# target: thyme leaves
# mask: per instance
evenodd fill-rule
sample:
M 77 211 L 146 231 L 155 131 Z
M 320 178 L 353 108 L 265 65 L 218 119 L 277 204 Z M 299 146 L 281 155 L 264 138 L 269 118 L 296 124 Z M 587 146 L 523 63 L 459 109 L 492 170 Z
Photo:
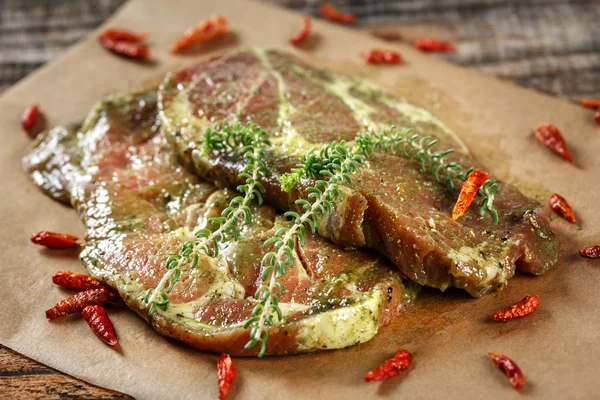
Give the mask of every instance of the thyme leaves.
M 234 197 L 218 217 L 209 218 L 207 226 L 211 226 L 217 228 L 213 230 L 206 228 L 199 229 L 193 234 L 197 239 L 184 242 L 179 253 L 169 256 L 165 264 L 167 271 L 156 287 L 148 289 L 143 300 L 149 307 L 148 315 L 153 315 L 157 308 L 167 309 L 169 305 L 168 295 L 173 289 L 176 282 L 181 278 L 182 271 L 185 267 L 192 271 L 199 263 L 201 254 L 214 258 L 218 256 L 220 244 L 230 241 L 238 241 L 241 226 L 252 224 L 252 212 L 249 204 L 255 199 L 261 205 L 263 201 L 262 194 L 266 191 L 260 180 L 270 173 L 264 161 L 267 157 L 266 148 L 271 145 L 267 138 L 267 133 L 256 124 L 252 123 L 243 126 L 238 122 L 231 124 L 224 122 L 206 130 L 203 145 L 203 153 L 207 154 L 212 151 L 232 152 L 239 153 L 245 159 L 247 164 L 240 175 L 246 182 L 235 189 L 242 195 Z
M 439 143 L 438 139 L 428 135 L 424 136 L 414 133 L 412 129 L 397 129 L 393 126 L 387 130 L 383 130 L 379 133 L 372 130 L 357 135 L 352 153 L 361 155 L 367 158 L 376 152 L 382 152 L 394 155 L 398 154 L 418 163 L 422 172 L 431 174 L 438 183 L 445 184 L 446 188 L 451 191 L 456 190 L 455 180 L 465 181 L 475 167 L 465 168 L 456 162 L 446 160 L 447 156 L 454 153 L 454 149 L 435 150 L 434 146 Z M 328 157 L 328 146 L 318 154 L 313 150 L 301 158 L 299 165 L 288 173 L 284 174 L 280 179 L 282 190 L 289 191 L 303 178 L 314 178 L 320 175 L 323 165 L 327 163 Z M 480 206 L 480 215 L 490 214 L 494 225 L 498 224 L 498 213 L 493 203 L 498 187 L 497 183 L 489 178 L 476 193 L 483 198 Z
M 257 357 L 262 357 L 265 353 L 268 336 L 268 327 L 273 325 L 275 315 L 281 322 L 283 318 L 279 303 L 279 294 L 285 294 L 285 288 L 277 279 L 282 277 L 295 263 L 294 251 L 297 240 L 304 247 L 306 227 L 314 234 L 322 216 L 332 214 L 334 200 L 341 200 L 343 196 L 338 185 L 352 185 L 351 174 L 359 171 L 359 164 L 364 164 L 364 156 L 349 152 L 344 142 L 333 143 L 322 148 L 318 154 L 313 149 L 303 158 L 300 164 L 288 177 L 288 183 L 293 184 L 298 178 L 319 176 L 326 179 L 319 179 L 310 187 L 306 189 L 307 199 L 300 198 L 294 202 L 302 212 L 288 211 L 284 215 L 293 219 L 291 226 L 278 229 L 273 236 L 265 241 L 263 246 L 268 249 L 273 249 L 264 255 L 261 263 L 263 284 L 255 294 L 255 299 L 259 301 L 254 308 L 251 317 L 245 324 L 245 328 L 250 330 L 250 340 L 245 347 L 249 349 L 257 345 L 261 346 Z
M 422 136 L 409 129 L 400 131 L 393 127 L 378 134 L 372 130 L 358 135 L 353 146 L 343 142 L 334 142 L 318 150 L 312 149 L 302 157 L 296 168 L 280 177 L 280 183 L 283 191 L 289 191 L 303 180 L 310 180 L 310 184 L 302 190 L 303 196 L 295 201 L 298 211 L 288 211 L 284 215 L 291 219 L 290 224 L 279 228 L 263 243 L 266 253 L 261 260 L 261 276 L 262 284 L 254 296 L 255 305 L 249 319 L 245 322 L 244 327 L 250 330 L 246 349 L 259 346 L 258 357 L 265 355 L 269 329 L 277 320 L 282 321 L 284 316 L 279 304 L 279 296 L 285 294 L 286 290 L 280 279 L 288 270 L 296 265 L 295 252 L 296 243 L 304 247 L 307 228 L 314 234 L 323 216 L 331 215 L 335 202 L 344 198 L 339 185 L 352 185 L 352 174 L 357 173 L 367 157 L 376 152 L 402 155 L 411 161 L 418 162 L 422 171 L 431 175 L 450 190 L 455 190 L 455 180 L 465 181 L 473 168 L 465 168 L 453 161 L 446 160 L 454 149 L 436 150 L 438 140 L 430 136 Z M 201 257 L 219 257 L 219 249 L 224 243 L 238 240 L 241 226 L 251 224 L 253 215 L 249 204 L 254 200 L 262 204 L 265 189 L 261 182 L 270 172 L 265 161 L 269 155 L 267 150 L 272 146 L 265 132 L 258 125 L 224 122 L 206 130 L 202 150 L 204 155 L 214 152 L 240 155 L 247 163 L 240 176 L 245 182 L 237 187 L 239 193 L 222 212 L 220 216 L 208 219 L 208 223 L 213 229 L 203 228 L 195 232 L 195 239 L 184 242 L 180 252 L 169 257 L 165 265 L 167 271 L 157 286 L 147 291 L 144 300 L 150 306 L 148 314 L 153 315 L 157 308 L 167 309 L 169 302 L 168 296 L 186 268 L 191 270 L 197 266 Z M 499 186 L 493 180 L 487 180 L 476 193 L 483 198 L 480 208 L 481 215 L 491 214 L 494 224 L 498 224 L 498 214 L 492 202 Z
M 466 168 L 453 161 L 447 162 L 446 157 L 454 153 L 454 149 L 435 150 L 434 146 L 440 141 L 429 135 L 423 136 L 415 133 L 410 129 L 397 129 L 393 126 L 386 130 L 382 130 L 380 134 L 372 130 L 357 135 L 356 140 L 355 150 L 369 157 L 374 152 L 384 152 L 392 154 L 400 154 L 419 163 L 422 172 L 431 174 L 437 182 L 445 184 L 448 190 L 455 190 L 454 180 L 458 179 L 464 182 L 475 167 Z M 477 192 L 478 196 L 483 197 L 480 207 L 480 216 L 490 213 L 494 225 L 498 224 L 498 213 L 493 203 L 495 195 L 498 189 L 498 184 L 494 180 L 488 179 Z

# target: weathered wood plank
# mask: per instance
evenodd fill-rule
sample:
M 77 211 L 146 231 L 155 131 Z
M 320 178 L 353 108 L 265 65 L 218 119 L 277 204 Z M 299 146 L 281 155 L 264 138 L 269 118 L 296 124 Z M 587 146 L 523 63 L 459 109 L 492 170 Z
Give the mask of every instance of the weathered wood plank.
M 474 68 L 544 92 L 577 100 L 585 96 L 600 97 L 600 22 L 600 0 L 585 1 L 537 0 L 533 1 L 465 0 L 431 1 L 419 0 L 378 0 L 366 1 L 341 0 L 334 2 L 340 10 L 352 12 L 357 15 L 358 26 L 373 31 L 390 39 L 411 42 L 415 37 L 432 36 L 449 40 L 458 45 L 458 51 L 453 54 L 436 55 L 458 64 Z M 313 15 L 317 14 L 318 3 L 305 0 L 270 0 Z
M 104 399 L 117 400 L 132 399 L 131 396 L 92 385 L 43 365 L 0 345 L 0 399 L 62 399 L 66 398 L 89 399 Z
M 21 355 L 1 345 L 0 346 L 0 377 L 22 375 L 33 375 L 52 374 L 56 374 L 56 371 Z
M 525 2 L 518 0 L 455 0 L 441 1 L 409 0 L 338 0 L 333 2 L 339 9 L 355 13 L 358 21 L 357 27 L 379 28 L 388 26 L 405 40 L 427 35 L 443 37 L 457 43 L 460 50 L 455 54 L 440 56 L 458 64 L 475 68 L 551 94 L 567 97 L 576 100 L 583 96 L 600 97 L 600 82 L 596 71 L 600 71 L 600 0 L 537 0 Z M 0 12 L 0 91 L 57 55 L 103 21 L 122 4 L 125 0 L 108 0 L 101 2 L 90 2 L 83 0 L 57 0 L 41 3 L 34 0 L 4 0 Z M 319 0 L 268 0 L 303 12 L 317 16 Z
M 600 97 L 600 52 L 592 50 L 586 51 L 560 52 L 556 54 L 523 54 L 521 58 L 515 56 L 500 58 L 493 50 L 485 49 L 476 58 L 473 54 L 478 52 L 483 45 L 474 41 L 479 39 L 468 40 L 436 29 L 426 29 L 422 26 L 389 26 L 382 28 L 367 29 L 374 35 L 387 41 L 411 43 L 417 37 L 429 35 L 446 39 L 458 45 L 458 53 L 438 55 L 456 63 L 480 70 L 482 72 L 513 81 L 521 85 L 533 88 L 545 93 L 569 98 L 577 102 L 582 97 Z M 497 38 L 496 45 L 503 39 Z
M 358 16 L 358 27 L 373 30 L 379 35 L 391 40 L 411 41 L 418 36 L 437 36 L 453 41 L 460 47 L 456 54 L 440 55 L 455 63 L 477 69 L 547 93 L 566 97 L 576 100 L 581 97 L 600 97 L 600 0 L 539 0 L 524 2 L 520 0 L 369 0 L 338 0 L 333 2 L 340 10 L 352 12 Z M 0 92 L 46 62 L 52 59 L 104 21 L 122 4 L 125 0 L 105 0 L 101 2 L 82 0 L 57 0 L 42 2 L 35 0 L 2 0 L 0 11 Z M 0 398 L 93 398 L 122 399 L 131 397 L 90 385 L 31 360 L 0 345 Z M 309 14 L 318 15 L 318 0 L 269 0 Z

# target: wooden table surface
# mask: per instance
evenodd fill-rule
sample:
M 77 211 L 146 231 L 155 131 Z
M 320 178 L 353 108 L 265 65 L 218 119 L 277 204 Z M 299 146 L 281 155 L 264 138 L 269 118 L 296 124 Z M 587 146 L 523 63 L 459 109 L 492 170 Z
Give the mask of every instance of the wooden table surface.
M 455 63 L 480 70 L 547 93 L 576 100 L 582 97 L 600 97 L 600 22 L 600 0 L 367 0 L 330 0 L 342 11 L 348 11 L 357 15 L 356 28 L 386 33 L 390 39 L 409 41 L 420 36 L 435 36 L 450 40 L 459 46 L 455 54 L 437 55 Z M 109 17 L 125 0 L 90 1 L 86 0 L 2 0 L 0 8 L 0 92 L 46 62 L 54 58 Z M 272 3 L 284 5 L 301 12 L 317 16 L 319 0 L 264 0 Z
M 0 399 L 103 399 L 112 400 L 133 399 L 128 395 L 95 386 L 62 373 L 30 359 L 1 345 L 0 346 Z
M 451 40 L 459 46 L 458 53 L 440 56 L 459 64 L 477 69 L 547 93 L 576 100 L 582 97 L 600 97 L 600 1 L 570 1 L 542 0 L 523 2 L 519 0 L 498 1 L 492 0 L 374 0 L 370 1 L 349 0 L 334 2 L 340 10 L 354 12 L 358 18 L 357 27 L 390 41 L 409 41 L 420 36 L 434 36 Z M 101 2 L 82 0 L 2 0 L 0 11 L 0 92 L 46 62 L 52 59 L 104 21 L 122 4 L 125 0 L 105 0 Z M 54 370 L 0 345 L 0 399 L 41 398 L 84 398 L 127 399 L 131 396 L 97 387 Z M 317 16 L 318 2 L 306 0 L 269 0 Z

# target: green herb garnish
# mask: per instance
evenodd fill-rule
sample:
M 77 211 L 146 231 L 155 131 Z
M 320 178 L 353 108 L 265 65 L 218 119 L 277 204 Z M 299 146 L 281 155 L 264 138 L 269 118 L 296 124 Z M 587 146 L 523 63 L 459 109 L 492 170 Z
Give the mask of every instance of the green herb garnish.
M 245 345 L 248 349 L 260 344 L 259 358 L 264 355 L 268 333 L 267 328 L 273 325 L 273 318 L 274 314 L 281 321 L 283 317 L 278 304 L 278 295 L 274 289 L 278 289 L 280 294 L 285 294 L 285 287 L 276 280 L 283 276 L 289 268 L 294 267 L 294 259 L 293 255 L 296 241 L 304 247 L 306 228 L 308 227 L 314 235 L 322 215 L 331 215 L 334 200 L 344 198 L 338 187 L 339 184 L 352 185 L 350 174 L 357 172 L 360 164 L 364 164 L 364 157 L 347 150 L 344 142 L 338 143 L 334 142 L 321 149 L 318 155 L 313 149 L 304 157 L 299 167 L 292 172 L 295 178 L 309 177 L 313 178 L 317 176 L 328 178 L 316 180 L 312 186 L 306 189 L 307 199 L 299 199 L 294 202 L 303 212 L 288 211 L 284 215 L 293 219 L 291 226 L 279 228 L 272 237 L 264 241 L 264 247 L 273 249 L 264 256 L 261 263 L 262 269 L 261 281 L 269 283 L 262 285 L 254 296 L 260 302 L 254 307 L 251 317 L 245 324 L 245 328 L 250 328 L 250 341 Z M 281 179 L 282 185 L 286 179 L 291 183 L 294 179 L 284 175 Z
M 270 173 L 264 162 L 267 157 L 265 147 L 270 146 L 270 142 L 266 139 L 267 133 L 254 123 L 249 123 L 244 127 L 238 122 L 229 125 L 226 121 L 206 130 L 203 151 L 205 155 L 212 151 L 239 153 L 248 163 L 239 176 L 245 179 L 245 184 L 237 186 L 237 191 L 243 194 L 232 199 L 227 207 L 222 212 L 220 216 L 208 219 L 208 226 L 216 227 L 215 231 L 205 228 L 197 230 L 194 234 L 198 240 L 185 241 L 182 246 L 180 253 L 169 257 L 165 265 L 167 272 L 155 288 L 148 289 L 144 297 L 144 303 L 150 304 L 149 315 L 153 315 L 157 307 L 167 310 L 169 303 L 168 295 L 172 290 L 176 282 L 180 279 L 183 268 L 195 269 L 202 253 L 209 257 L 217 257 L 219 253 L 219 244 L 228 241 L 237 241 L 239 237 L 239 228 L 242 224 L 249 225 L 252 221 L 252 213 L 249 206 L 251 201 L 256 199 L 260 205 L 263 201 L 262 194 L 266 190 L 259 180 Z
M 439 141 L 431 136 L 422 136 L 412 132 L 412 129 L 397 130 L 393 125 L 388 131 L 384 130 L 379 134 L 372 130 L 357 135 L 355 150 L 368 157 L 375 152 L 384 152 L 392 154 L 400 154 L 419 163 L 422 171 L 430 174 L 440 183 L 444 182 L 448 190 L 455 190 L 454 179 L 465 181 L 470 173 L 475 168 L 471 167 L 466 169 L 455 162 L 446 162 L 445 158 L 454 152 L 454 149 L 434 150 L 434 147 Z M 486 212 L 490 213 L 494 225 L 498 224 L 498 213 L 493 204 L 494 198 L 499 186 L 495 181 L 488 179 L 476 193 L 483 198 L 480 207 L 480 213 L 483 217 Z
M 259 344 L 259 358 L 265 353 L 269 327 L 273 326 L 276 317 L 281 322 L 283 314 L 279 306 L 279 295 L 285 294 L 285 287 L 277 280 L 295 265 L 294 252 L 296 242 L 304 246 L 307 226 L 314 235 L 323 215 L 331 215 L 335 201 L 344 198 L 338 185 L 352 185 L 351 174 L 356 173 L 365 160 L 375 152 L 383 152 L 402 155 L 419 163 L 422 171 L 431 174 L 439 183 L 444 183 L 449 190 L 455 190 L 455 179 L 465 181 L 473 168 L 466 169 L 455 162 L 446 162 L 445 158 L 453 153 L 453 149 L 435 151 L 433 147 L 439 142 L 435 138 L 412 133 L 411 129 L 397 131 L 394 127 L 376 134 L 373 130 L 358 135 L 351 150 L 345 142 L 334 142 L 318 150 L 312 149 L 302 157 L 298 166 L 280 177 L 281 189 L 288 191 L 305 178 L 308 182 L 303 191 L 307 196 L 294 201 L 300 211 L 288 211 L 283 215 L 292 219 L 291 225 L 280 228 L 262 244 L 268 249 L 261 262 L 261 276 L 263 284 L 255 294 L 256 305 L 244 327 L 250 330 L 250 339 L 245 347 L 249 349 Z M 238 122 L 231 124 L 224 122 L 206 130 L 203 145 L 204 154 L 215 152 L 239 154 L 248 162 L 241 175 L 246 182 L 236 188 L 242 195 L 234 198 L 220 216 L 209 219 L 209 225 L 216 226 L 215 230 L 204 228 L 194 232 L 197 239 L 185 242 L 179 254 L 170 256 L 165 263 L 167 271 L 155 289 L 148 289 L 144 301 L 150 305 L 149 314 L 153 314 L 158 306 L 166 310 L 169 304 L 168 295 L 181 275 L 182 267 L 196 268 L 201 253 L 209 257 L 217 257 L 221 243 L 238 240 L 240 225 L 252 223 L 252 212 L 249 206 L 251 201 L 255 199 L 262 205 L 262 194 L 265 190 L 260 180 L 270 173 L 265 163 L 271 143 L 266 139 L 267 135 L 258 125 L 251 123 L 243 126 Z M 483 198 L 480 208 L 481 215 L 491 214 L 494 224 L 498 224 L 498 215 L 493 203 L 498 184 L 488 179 L 477 192 Z

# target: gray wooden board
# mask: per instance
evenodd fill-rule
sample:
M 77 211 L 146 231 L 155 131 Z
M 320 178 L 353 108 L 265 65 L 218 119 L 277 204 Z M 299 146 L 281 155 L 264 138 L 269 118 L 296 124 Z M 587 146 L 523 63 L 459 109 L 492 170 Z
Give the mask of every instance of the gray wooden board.
M 358 21 L 357 27 L 368 28 L 391 27 L 401 33 L 404 40 L 426 35 L 439 36 L 459 44 L 458 53 L 441 56 L 462 66 L 470 66 L 546 93 L 567 97 L 576 100 L 583 96 L 600 96 L 600 1 L 520 0 L 338 0 L 333 2 L 340 10 L 355 13 Z M 85 0 L 1 0 L 0 5 L 0 92 L 39 66 L 52 59 L 101 23 L 122 4 L 124 0 L 89 1 Z M 318 15 L 319 0 L 269 0 L 273 2 L 314 15 Z
M 121 400 L 132 399 L 127 395 L 95 386 L 69 376 L 47 367 L 5 347 L 0 344 L 0 399 L 90 399 Z
M 584 108 L 449 64 L 401 43 L 388 45 L 404 53 L 406 65 L 391 68 L 363 66 L 355 54 L 387 44 L 356 31 L 315 20 L 314 31 L 322 38 L 311 49 L 297 49 L 286 42 L 299 20 L 298 14 L 245 0 L 137 0 L 129 2 L 106 26 L 123 26 L 152 34 L 154 64 L 138 64 L 106 53 L 92 35 L 0 96 L 0 122 L 3 144 L 0 148 L 0 177 L 6 195 L 2 197 L 0 241 L 0 302 L 0 343 L 72 376 L 141 398 L 216 398 L 216 356 L 195 351 L 155 334 L 143 320 L 125 309 L 110 313 L 124 351 L 120 353 L 100 344 L 83 319 L 73 318 L 50 324 L 44 318 L 45 309 L 65 296 L 48 279 L 55 269 L 84 270 L 77 258 L 31 247 L 28 234 L 45 228 L 80 235 L 83 228 L 74 212 L 39 193 L 19 168 L 20 154 L 28 141 L 17 121 L 26 105 L 39 101 L 49 126 L 76 120 L 105 94 L 142 85 L 181 65 L 192 63 L 216 50 L 253 45 L 282 48 L 312 62 L 373 79 L 415 103 L 428 108 L 454 129 L 494 175 L 545 201 L 554 190 L 562 194 L 574 205 L 581 229 L 556 217 L 551 226 L 561 237 L 560 263 L 549 273 L 535 279 L 522 275 L 513 278 L 506 290 L 474 301 L 457 292 L 443 294 L 425 290 L 416 304 L 367 343 L 338 351 L 324 352 L 298 357 L 236 358 L 238 373 L 232 394 L 240 399 L 291 397 L 340 399 L 409 396 L 413 399 L 459 397 L 463 399 L 520 398 L 485 354 L 493 350 L 512 356 L 525 371 L 528 383 L 524 393 L 529 398 L 598 398 L 599 347 L 600 270 L 596 260 L 586 260 L 576 255 L 580 247 L 600 243 L 599 185 L 598 128 Z M 197 15 L 227 14 L 234 31 L 230 36 L 206 45 L 195 54 L 171 55 L 166 49 L 183 27 L 197 22 Z M 408 349 L 416 361 L 406 377 L 378 384 L 364 384 L 362 376 L 400 348 Z M 548 151 L 534 138 L 531 127 L 549 120 L 560 126 L 577 163 L 570 165 Z M 530 293 L 537 293 L 544 303 L 535 314 L 508 324 L 493 323 L 490 314 Z

